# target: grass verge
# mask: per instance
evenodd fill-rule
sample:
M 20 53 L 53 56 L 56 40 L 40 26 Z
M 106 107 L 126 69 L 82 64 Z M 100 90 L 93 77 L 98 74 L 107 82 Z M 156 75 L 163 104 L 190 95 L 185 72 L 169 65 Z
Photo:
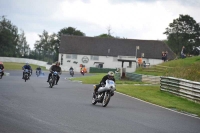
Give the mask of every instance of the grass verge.
M 3 65 L 4 63 L 5 70 L 22 70 L 22 68 L 25 64 L 26 63 L 22 63 L 8 62 L 4 62 Z M 37 70 L 35 69 L 39 66 L 38 65 L 30 64 L 30 65 L 34 71 L 35 70 Z M 40 66 L 42 70 L 46 70 L 46 68 L 41 66 Z
M 126 81 L 116 81 L 117 87 L 117 91 L 142 100 L 158 105 L 175 110 L 186 113 L 193 114 L 200 116 L 200 104 L 174 95 L 167 92 L 160 91 L 160 86 L 158 85 L 142 85 L 144 84 L 140 82 Z M 99 83 L 101 79 L 105 74 L 95 74 L 97 75 L 84 77 L 78 78 L 73 78 L 70 80 L 78 80 L 85 84 L 97 84 Z

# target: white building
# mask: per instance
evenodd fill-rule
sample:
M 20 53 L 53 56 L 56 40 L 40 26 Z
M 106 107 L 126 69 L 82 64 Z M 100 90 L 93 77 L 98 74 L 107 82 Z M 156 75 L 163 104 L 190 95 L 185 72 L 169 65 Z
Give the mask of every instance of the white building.
M 59 50 L 59 61 L 61 62 L 61 66 L 63 70 L 68 71 L 71 66 L 78 72 L 80 71 L 80 64 L 84 64 L 88 71 L 90 67 L 109 68 L 120 68 L 128 72 L 134 72 L 136 68 L 136 62 L 138 57 L 142 57 L 143 61 L 150 64 L 150 65 L 154 65 L 158 64 L 162 62 L 161 55 L 162 51 L 168 51 L 168 60 L 174 59 L 175 56 L 171 49 L 163 41 L 151 40 L 143 40 L 125 39 L 105 38 L 89 37 L 73 36 L 69 36 L 65 35 L 61 37 L 61 44 Z M 136 51 L 136 47 L 138 48 Z M 137 53 L 137 58 L 136 57 Z

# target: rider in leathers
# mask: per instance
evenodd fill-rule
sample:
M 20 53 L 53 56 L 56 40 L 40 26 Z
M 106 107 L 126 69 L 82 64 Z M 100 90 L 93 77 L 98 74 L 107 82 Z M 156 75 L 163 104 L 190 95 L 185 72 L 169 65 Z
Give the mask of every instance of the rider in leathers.
M 49 82 L 50 77 L 52 72 L 56 71 L 56 73 L 57 71 L 60 75 L 62 72 L 60 65 L 60 61 L 59 63 L 57 60 L 56 65 L 52 65 L 49 70 L 50 70 L 51 74 L 50 72 L 48 78 L 47 82 Z M 57 85 L 58 82 L 60 77 L 61 76 L 57 75 L 57 80 L 55 85 Z
M 94 94 L 95 93 L 98 91 L 99 87 L 103 87 L 101 86 L 106 84 L 106 81 L 107 79 L 112 80 L 115 82 L 114 73 L 115 72 L 109 71 L 108 74 L 103 77 L 100 83 L 101 84 L 96 85 L 96 86 L 94 90 Z M 114 94 L 113 92 L 112 97 Z
M 28 72 L 29 78 L 30 80 L 30 73 L 32 73 L 32 69 L 30 65 L 27 63 L 22 67 L 23 70 L 27 69 L 28 69 L 29 73 Z M 25 72 L 23 71 L 23 75 L 22 79 L 24 79 L 24 76 Z

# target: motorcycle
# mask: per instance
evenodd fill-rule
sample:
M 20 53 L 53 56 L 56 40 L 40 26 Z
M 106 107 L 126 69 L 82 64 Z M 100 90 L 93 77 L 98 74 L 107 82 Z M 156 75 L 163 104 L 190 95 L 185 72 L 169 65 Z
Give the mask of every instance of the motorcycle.
M 74 75 L 74 71 L 72 70 L 70 70 L 70 74 L 73 78 Z
M 51 75 L 49 80 L 49 84 L 50 86 L 48 87 L 52 88 L 54 86 L 57 79 L 58 72 L 54 71 L 55 72 L 51 72 Z
M 30 73 L 28 69 L 25 69 L 24 72 L 24 78 L 22 78 L 26 81 L 25 82 L 29 79 L 29 75 Z
M 0 80 L 2 78 L 3 72 L 0 68 Z
M 81 70 L 81 73 L 84 77 L 84 72 L 85 71 Z
M 115 82 L 111 80 L 106 80 L 106 84 L 99 88 L 97 92 L 98 93 L 93 93 L 92 102 L 93 106 L 94 105 L 98 102 L 98 103 L 102 103 L 102 106 L 105 107 L 107 106 L 110 100 L 111 96 L 115 95 L 114 94 L 115 89 L 116 91 Z M 96 85 L 93 86 L 96 87 Z
M 40 76 L 41 72 L 40 70 L 36 70 L 36 73 L 37 77 Z

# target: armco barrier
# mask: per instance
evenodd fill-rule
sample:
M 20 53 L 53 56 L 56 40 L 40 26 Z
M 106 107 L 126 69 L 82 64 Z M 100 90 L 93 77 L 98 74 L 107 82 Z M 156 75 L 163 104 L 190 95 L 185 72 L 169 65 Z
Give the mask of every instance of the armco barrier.
M 102 68 L 90 67 L 90 73 L 109 73 L 107 72 L 111 71 L 115 72 L 116 70 L 117 69 L 106 68 Z
M 115 74 L 115 78 L 116 80 L 120 80 L 121 78 L 121 73 L 117 72 Z
M 152 84 L 160 84 L 160 76 L 145 75 L 133 73 L 126 73 L 126 77 L 131 80 L 136 81 L 140 81 Z
M 171 77 L 161 77 L 161 79 L 160 84 L 161 84 L 160 88 L 162 91 L 166 91 L 172 93 L 186 98 L 194 101 L 200 102 L 200 82 L 196 82 L 188 80 L 175 78 Z

